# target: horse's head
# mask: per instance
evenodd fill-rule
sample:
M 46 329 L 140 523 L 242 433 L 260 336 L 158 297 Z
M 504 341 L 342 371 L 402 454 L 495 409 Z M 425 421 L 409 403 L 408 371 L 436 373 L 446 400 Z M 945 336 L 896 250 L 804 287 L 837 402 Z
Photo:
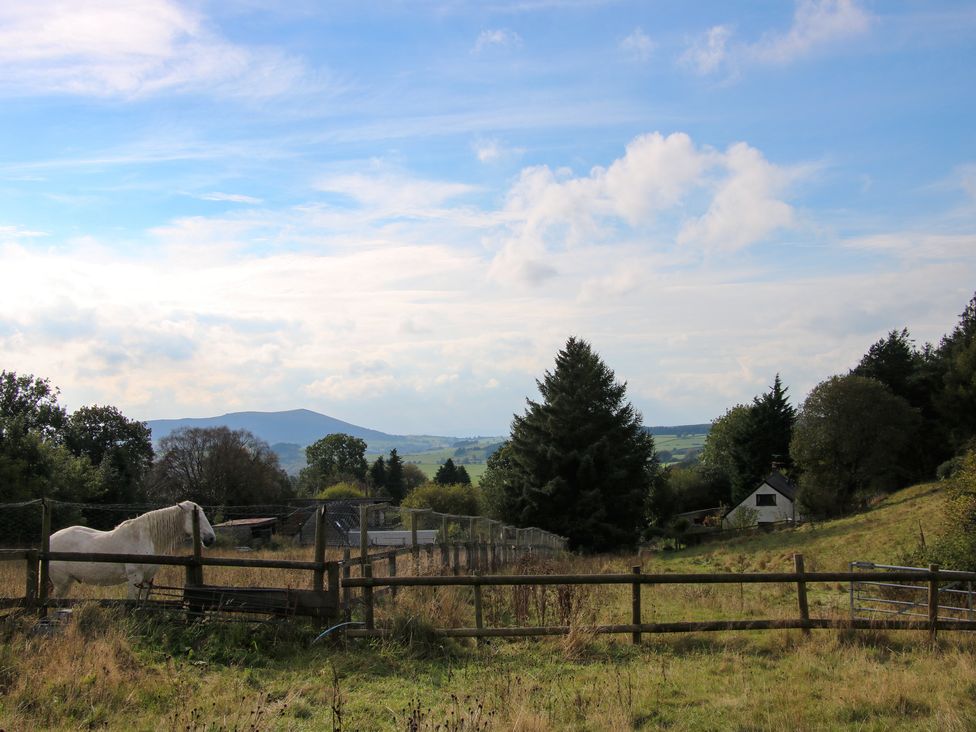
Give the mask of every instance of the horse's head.
M 184 511 L 184 528 L 188 536 L 192 536 L 193 530 L 193 513 L 197 510 L 199 517 L 199 527 L 201 542 L 207 547 L 213 545 L 216 539 L 215 533 L 202 508 L 197 504 L 191 501 L 183 501 L 177 505 Z

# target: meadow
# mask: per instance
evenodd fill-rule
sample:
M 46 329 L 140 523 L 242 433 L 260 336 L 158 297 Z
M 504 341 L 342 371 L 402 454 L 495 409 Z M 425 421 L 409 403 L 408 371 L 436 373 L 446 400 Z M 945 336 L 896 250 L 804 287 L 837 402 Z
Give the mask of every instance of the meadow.
M 555 588 L 496 588 L 484 594 L 488 624 L 567 620 L 572 632 L 555 638 L 477 644 L 443 639 L 430 632 L 433 626 L 471 625 L 470 588 L 405 589 L 379 607 L 378 620 L 394 630 L 392 639 L 368 641 L 332 639 L 312 644 L 320 629 L 304 623 L 220 624 L 207 621 L 188 624 L 174 617 L 81 606 L 68 626 L 56 634 L 34 634 L 32 618 L 8 617 L 0 627 L 0 728 L 17 730 L 119 728 L 138 730 L 194 729 L 347 730 L 615 730 L 638 729 L 709 730 L 937 730 L 967 730 L 976 727 L 976 640 L 964 633 L 942 632 L 934 645 L 922 631 L 797 631 L 736 632 L 646 636 L 638 647 L 626 636 L 596 636 L 585 629 L 594 622 L 628 622 L 629 588 L 578 587 L 561 593 Z M 845 569 L 853 558 L 895 563 L 925 535 L 936 534 L 943 491 L 936 483 L 896 493 L 864 514 L 793 530 L 747 537 L 642 558 L 644 572 L 782 570 L 791 568 L 793 551 L 803 552 L 809 570 Z M 647 586 L 642 597 L 648 621 L 795 616 L 793 586 Z M 557 572 L 628 571 L 638 559 L 628 556 L 569 557 L 530 569 Z M 848 597 L 845 585 L 810 586 L 811 614 L 842 617 Z

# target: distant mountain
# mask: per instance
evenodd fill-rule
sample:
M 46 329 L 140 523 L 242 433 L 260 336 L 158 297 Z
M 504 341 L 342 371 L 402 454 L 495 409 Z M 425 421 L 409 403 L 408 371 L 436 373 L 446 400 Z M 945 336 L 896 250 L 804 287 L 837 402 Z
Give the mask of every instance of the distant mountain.
M 453 448 L 465 448 L 465 441 L 456 437 L 420 435 L 394 435 L 362 427 L 306 409 L 276 412 L 236 412 L 214 417 L 151 420 L 147 422 L 152 432 L 152 439 L 156 443 L 177 429 L 225 426 L 233 430 L 244 429 L 268 443 L 280 457 L 283 465 L 290 472 L 296 472 L 305 464 L 304 447 L 330 434 L 343 433 L 363 439 L 367 444 L 367 452 L 373 454 L 385 454 L 395 447 L 401 455 Z M 708 433 L 710 424 L 645 428 L 654 435 L 688 435 Z M 483 446 L 476 454 L 487 455 Z M 498 436 L 499 441 L 506 439 Z
M 345 433 L 365 440 L 370 453 L 384 453 L 395 447 L 401 453 L 422 451 L 447 446 L 456 441 L 457 437 L 419 436 L 393 435 L 362 427 L 325 415 L 304 409 L 276 412 L 236 412 L 214 417 L 152 420 L 146 421 L 152 432 L 152 440 L 157 442 L 179 428 L 201 428 L 225 426 L 233 430 L 244 429 L 272 445 L 295 445 L 302 448 L 330 434 Z

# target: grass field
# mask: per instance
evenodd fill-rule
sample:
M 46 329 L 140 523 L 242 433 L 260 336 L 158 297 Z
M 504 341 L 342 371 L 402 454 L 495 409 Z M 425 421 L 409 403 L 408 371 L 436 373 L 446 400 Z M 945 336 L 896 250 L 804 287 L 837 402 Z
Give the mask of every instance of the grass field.
M 504 588 L 485 593 L 485 614 L 489 624 L 505 624 L 518 614 L 530 621 L 566 615 L 574 631 L 566 637 L 512 642 L 496 640 L 481 647 L 432 637 L 431 624 L 471 624 L 470 590 L 402 590 L 396 604 L 381 606 L 378 617 L 396 630 L 396 640 L 308 645 L 319 629 L 301 623 L 246 625 L 185 624 L 164 618 L 119 615 L 90 605 L 76 612 L 76 620 L 59 635 L 31 635 L 27 619 L 8 619 L 0 627 L 0 728 L 21 730 L 123 728 L 134 730 L 180 729 L 359 730 L 970 730 L 976 728 L 976 640 L 963 633 L 942 633 L 935 645 L 921 632 L 777 631 L 648 636 L 640 646 L 630 646 L 629 637 L 596 637 L 584 629 L 591 622 L 627 622 L 630 588 L 579 588 L 569 596 Z M 743 538 L 644 558 L 645 572 L 789 569 L 794 551 L 804 553 L 808 569 L 842 569 L 854 558 L 894 563 L 919 540 L 919 525 L 930 539 L 938 529 L 941 487 L 934 483 L 901 491 L 864 514 L 795 530 Z M 794 616 L 796 600 L 792 586 L 689 586 L 647 587 L 643 598 L 646 620 Z M 548 571 L 627 571 L 635 556 L 570 557 Z M 845 586 L 810 586 L 813 615 L 842 614 L 847 592 Z

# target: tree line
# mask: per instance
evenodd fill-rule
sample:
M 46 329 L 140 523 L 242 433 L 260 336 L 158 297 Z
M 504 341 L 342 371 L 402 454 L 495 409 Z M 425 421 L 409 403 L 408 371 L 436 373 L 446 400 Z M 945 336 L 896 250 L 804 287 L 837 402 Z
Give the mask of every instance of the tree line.
M 712 423 L 699 463 L 669 467 L 665 481 L 658 485 L 649 503 L 652 522 L 664 526 L 674 513 L 720 505 L 734 506 L 751 493 L 775 467 L 799 485 L 798 499 L 805 514 L 815 517 L 837 516 L 864 507 L 870 499 L 922 480 L 949 475 L 976 440 L 976 296 L 960 314 L 958 324 L 936 344 L 916 345 L 907 327 L 892 331 L 871 346 L 847 373 L 833 375 L 817 384 L 798 408 L 793 407 L 778 373 L 770 389 L 747 404 L 734 405 Z
M 70 414 L 58 402 L 60 392 L 48 379 L 5 371 L 0 373 L 0 503 L 26 501 L 44 497 L 63 502 L 97 504 L 159 504 L 188 499 L 207 506 L 240 506 L 284 503 L 296 497 L 344 498 L 376 496 L 398 504 L 428 479 L 417 465 L 405 464 L 395 448 L 367 463 L 365 441 L 344 433 L 327 435 L 306 448 L 306 467 L 294 478 L 281 468 L 278 457 L 266 442 L 245 429 L 183 427 L 163 437 L 154 449 L 150 428 L 144 423 L 127 417 L 114 406 L 85 406 Z M 449 459 L 436 473 L 434 485 L 471 485 L 466 469 Z

